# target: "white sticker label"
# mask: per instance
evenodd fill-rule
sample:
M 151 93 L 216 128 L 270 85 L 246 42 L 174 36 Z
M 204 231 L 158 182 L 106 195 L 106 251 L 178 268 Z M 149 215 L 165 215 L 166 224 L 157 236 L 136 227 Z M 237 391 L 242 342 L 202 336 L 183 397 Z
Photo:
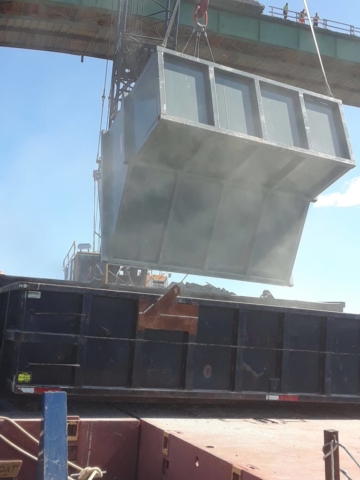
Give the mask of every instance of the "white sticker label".
M 18 387 L 18 391 L 19 390 L 23 393 L 34 393 L 34 388 L 28 387 Z
M 279 400 L 279 395 L 268 395 L 267 394 L 266 399 L 271 401 L 275 401 Z
M 28 298 L 36 299 L 40 299 L 41 297 L 41 292 L 37 291 L 29 291 L 28 294 Z

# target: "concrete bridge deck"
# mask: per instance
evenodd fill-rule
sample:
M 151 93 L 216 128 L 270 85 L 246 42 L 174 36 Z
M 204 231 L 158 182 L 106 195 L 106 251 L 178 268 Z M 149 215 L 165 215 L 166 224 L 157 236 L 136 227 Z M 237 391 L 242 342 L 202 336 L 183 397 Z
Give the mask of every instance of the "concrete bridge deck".
M 237 0 L 224 0 L 220 9 L 218 0 L 213 0 L 209 15 L 208 33 L 216 62 L 319 93 L 326 93 L 324 83 L 313 43 L 309 26 L 257 13 L 248 13 Z M 26 0 L 18 1 L 0 0 L 0 46 L 34 49 L 101 58 L 111 57 L 115 17 L 116 0 Z M 334 96 L 353 106 L 360 106 L 360 38 L 323 29 L 317 29 L 317 36 L 325 67 Z M 161 34 L 160 15 L 149 17 L 160 9 L 153 0 L 138 1 L 139 9 L 130 21 L 137 27 L 150 43 Z M 182 50 L 192 31 L 193 1 L 182 0 L 181 9 L 178 51 Z M 201 57 L 210 61 L 210 53 L 204 42 L 201 48 Z

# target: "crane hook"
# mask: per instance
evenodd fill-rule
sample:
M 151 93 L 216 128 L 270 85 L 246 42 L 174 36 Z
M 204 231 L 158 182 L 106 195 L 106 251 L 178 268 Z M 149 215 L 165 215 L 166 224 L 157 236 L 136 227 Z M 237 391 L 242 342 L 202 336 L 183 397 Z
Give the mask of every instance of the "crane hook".
M 198 23 L 198 19 L 204 17 L 204 26 L 206 29 L 208 22 L 208 14 L 209 0 L 198 0 L 196 6 L 195 5 L 194 18 L 194 25 L 197 26 L 202 26 Z

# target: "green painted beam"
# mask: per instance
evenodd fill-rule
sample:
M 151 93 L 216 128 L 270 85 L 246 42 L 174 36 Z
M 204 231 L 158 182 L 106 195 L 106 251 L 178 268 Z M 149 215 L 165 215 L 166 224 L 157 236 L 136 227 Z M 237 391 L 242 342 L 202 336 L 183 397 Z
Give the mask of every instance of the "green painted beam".
M 288 22 L 275 18 L 263 15 L 259 17 L 253 17 L 214 10 L 209 12 L 210 18 L 209 30 L 226 37 L 230 36 L 240 40 L 252 41 L 284 48 L 290 48 L 307 53 L 315 53 L 315 49 L 314 44 L 309 26 L 298 24 L 294 22 Z M 321 53 L 326 56 L 337 59 L 356 63 L 360 63 L 360 38 L 353 36 L 338 33 L 327 30 L 322 32 L 317 32 L 317 37 Z M 182 9 L 181 20 L 182 25 L 187 23 L 190 13 L 187 5 Z
M 226 11 L 226 0 L 224 0 L 224 10 L 209 9 L 209 31 L 221 36 L 231 37 L 237 40 L 256 42 L 276 47 L 292 49 L 306 53 L 315 53 L 315 50 L 310 30 L 308 26 L 295 23 L 272 17 L 266 15 L 254 16 Z M 320 49 L 324 56 L 358 64 L 360 63 L 360 38 L 327 30 L 316 32 Z M 25 3 L 36 3 L 56 7 L 56 6 L 92 9 L 101 11 L 114 12 L 117 6 L 117 0 L 36 0 L 21 0 Z M 181 7 L 180 23 L 185 26 L 192 26 L 192 22 L 194 3 L 183 0 Z M 144 16 L 153 15 L 161 9 L 153 0 L 144 0 L 144 4 L 138 1 L 138 15 L 143 12 Z
M 307 53 L 316 53 L 311 33 L 309 26 L 303 25 L 264 15 L 254 17 L 254 16 L 210 9 L 208 30 L 220 36 L 233 37 L 233 39 L 257 42 L 278 47 L 295 49 Z M 322 55 L 337 59 L 356 63 L 360 63 L 360 38 L 327 30 L 317 33 L 318 44 Z M 192 26 L 193 3 L 182 2 L 181 8 L 180 23 L 184 25 Z M 145 16 L 155 11 L 152 0 L 146 0 Z

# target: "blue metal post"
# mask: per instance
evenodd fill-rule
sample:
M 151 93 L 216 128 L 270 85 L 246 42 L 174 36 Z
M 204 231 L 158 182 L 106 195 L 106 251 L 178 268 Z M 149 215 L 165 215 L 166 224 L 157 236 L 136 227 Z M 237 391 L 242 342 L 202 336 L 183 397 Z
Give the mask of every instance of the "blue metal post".
M 38 461 L 37 480 L 67 480 L 68 471 L 67 464 L 67 400 L 65 392 L 46 392 L 43 396 L 43 409 L 42 426 L 38 457 Z

